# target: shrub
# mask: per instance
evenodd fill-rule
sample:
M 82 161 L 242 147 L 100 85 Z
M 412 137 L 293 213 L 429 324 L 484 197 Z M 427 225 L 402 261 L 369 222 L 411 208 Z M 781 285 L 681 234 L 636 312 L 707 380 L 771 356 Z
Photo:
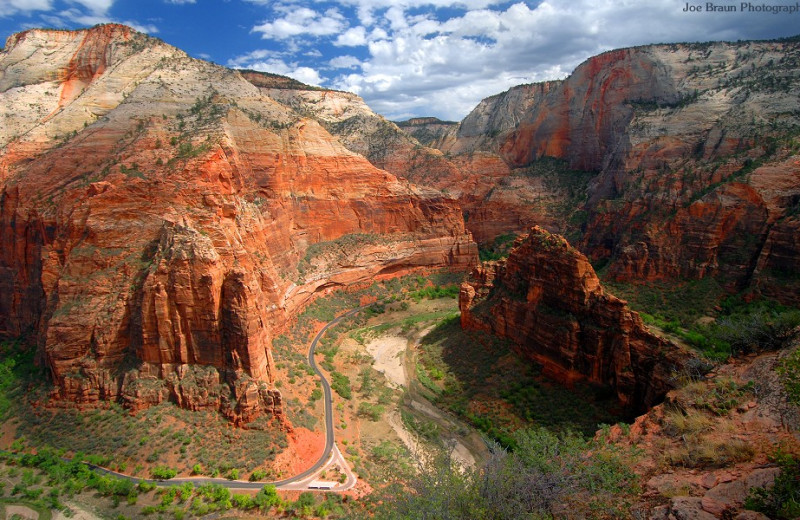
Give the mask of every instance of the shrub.
M 800 460 L 790 455 L 779 453 L 774 457 L 782 472 L 776 478 L 771 488 L 752 488 L 745 504 L 745 508 L 763 513 L 770 518 L 783 520 L 794 519 L 800 516 Z
M 265 486 L 257 493 L 253 499 L 254 505 L 263 511 L 265 511 L 275 506 L 282 504 L 282 500 L 278 495 L 275 486 L 270 484 Z
M 783 359 L 777 369 L 780 378 L 788 397 L 789 402 L 796 405 L 800 405 L 800 349 L 796 349 Z
M 773 314 L 760 310 L 745 316 L 734 316 L 722 319 L 718 323 L 718 336 L 723 340 L 729 343 L 733 354 L 744 354 L 761 350 L 776 350 L 783 347 L 796 336 L 795 328 L 800 324 L 800 312 L 796 311 Z
M 167 480 L 173 478 L 177 475 L 177 471 L 175 469 L 169 468 L 165 466 L 157 466 L 151 469 L 151 474 L 154 479 L 163 480 Z
M 250 496 L 242 494 L 234 494 L 231 499 L 232 505 L 236 508 L 242 510 L 247 510 L 252 509 L 256 507 L 254 500 Z
M 352 399 L 352 393 L 350 385 L 350 381 L 348 377 L 338 372 L 332 372 L 331 377 L 331 387 L 342 397 L 346 399 Z
M 253 471 L 249 477 L 249 481 L 253 482 L 262 481 L 266 479 L 268 475 L 266 471 L 262 469 L 257 469 Z
M 157 486 L 153 483 L 141 480 L 137 485 L 138 491 L 142 493 L 146 493 L 155 489 Z
M 380 405 L 376 405 L 366 402 L 360 402 L 358 409 L 358 415 L 360 416 L 369 418 L 372 421 L 376 422 L 380 420 L 384 413 L 384 407 Z

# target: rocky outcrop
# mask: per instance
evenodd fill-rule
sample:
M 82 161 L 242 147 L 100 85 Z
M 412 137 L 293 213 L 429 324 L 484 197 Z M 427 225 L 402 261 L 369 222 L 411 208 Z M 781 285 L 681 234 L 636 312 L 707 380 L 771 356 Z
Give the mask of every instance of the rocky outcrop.
M 605 292 L 586 257 L 570 246 L 564 238 L 535 226 L 526 237 L 519 239 L 507 260 L 497 263 L 488 263 L 474 271 L 470 280 L 462 285 L 459 300 L 462 328 L 483 330 L 511 340 L 520 354 L 543 366 L 545 374 L 567 384 L 579 380 L 609 385 L 616 393 L 621 403 L 631 412 L 640 412 L 658 403 L 672 386 L 674 373 L 688 357 L 676 347 L 646 330 L 637 313 L 629 310 L 625 302 Z
M 54 382 L 56 399 L 88 405 L 114 399 L 136 409 L 169 399 L 191 409 L 215 408 L 242 425 L 264 414 L 284 417 L 271 354 L 272 337 L 321 290 L 363 282 L 380 273 L 400 273 L 422 267 L 474 265 L 477 253 L 455 200 L 434 190 L 418 188 L 378 168 L 344 146 L 313 119 L 272 98 L 238 72 L 187 57 L 183 52 L 123 26 L 108 25 L 82 31 L 28 31 L 11 37 L 0 57 L 0 110 L 6 111 L 0 140 L 0 336 L 26 335 L 35 341 Z
M 685 385 L 669 392 L 663 402 L 635 420 L 630 426 L 618 425 L 596 435 L 621 451 L 633 448 L 640 454 L 629 466 L 641 478 L 642 492 L 638 502 L 629 507 L 641 517 L 656 520 L 667 520 L 676 518 L 766 520 L 766 515 L 744 509 L 752 488 L 770 488 L 781 471 L 778 454 L 795 453 L 798 448 L 798 407 L 789 402 L 778 368 L 788 352 L 773 352 L 733 359 L 702 378 L 687 381 Z
M 458 175 L 457 166 L 448 160 L 440 150 L 423 146 L 417 140 L 401 130 L 396 124 L 373 112 L 359 96 L 351 93 L 305 87 L 290 88 L 270 86 L 262 86 L 264 81 L 246 76 L 267 95 L 295 111 L 320 123 L 348 149 L 365 157 L 374 165 L 412 182 L 455 194 L 458 184 L 451 181 Z

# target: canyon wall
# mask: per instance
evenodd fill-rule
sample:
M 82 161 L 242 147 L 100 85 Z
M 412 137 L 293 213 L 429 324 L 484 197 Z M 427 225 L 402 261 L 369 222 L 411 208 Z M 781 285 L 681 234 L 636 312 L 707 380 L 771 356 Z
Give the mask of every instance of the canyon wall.
M 745 290 L 797 305 L 800 301 L 800 279 L 795 275 L 800 258 L 793 235 L 800 225 L 800 99 L 795 95 L 800 86 L 800 41 L 796 38 L 781 41 L 655 45 L 610 51 L 588 59 L 563 81 L 516 87 L 484 101 L 455 128 L 447 130 L 456 136 L 441 144 L 454 164 L 468 164 L 453 179 L 460 184 L 467 174 L 479 179 L 468 197 L 459 192 L 474 235 L 484 243 L 500 232 L 522 232 L 527 225 L 537 224 L 564 235 L 592 260 L 608 263 L 607 276 L 624 281 L 699 279 L 713 276 L 729 291 Z M 558 165 L 550 175 L 541 175 L 542 163 Z M 425 133 L 425 123 L 418 123 L 413 132 Z
M 135 409 L 170 399 L 189 409 L 218 409 L 236 423 L 247 423 L 265 414 L 284 419 L 271 348 L 272 337 L 320 291 L 365 282 L 382 273 L 400 273 L 422 267 L 467 268 L 475 264 L 477 249 L 465 227 L 457 201 L 435 190 L 418 188 L 375 166 L 343 145 L 313 119 L 272 98 L 241 73 L 191 58 L 158 40 L 118 25 L 105 25 L 82 31 L 27 31 L 10 37 L 0 57 L 0 105 L 5 123 L 0 136 L 0 337 L 25 337 L 38 345 L 39 358 L 51 374 L 55 398 L 88 406 L 113 399 Z
M 646 329 L 637 313 L 629 310 L 625 302 L 605 292 L 587 258 L 567 243 L 566 239 L 535 226 L 527 236 L 518 239 L 507 260 L 487 263 L 476 269 L 469 280 L 462 285 L 459 300 L 462 328 L 483 330 L 512 341 L 519 354 L 543 366 L 545 375 L 567 384 L 580 380 L 609 385 L 629 412 L 640 413 L 657 404 L 673 386 L 675 375 L 689 356 L 674 345 L 652 334 Z

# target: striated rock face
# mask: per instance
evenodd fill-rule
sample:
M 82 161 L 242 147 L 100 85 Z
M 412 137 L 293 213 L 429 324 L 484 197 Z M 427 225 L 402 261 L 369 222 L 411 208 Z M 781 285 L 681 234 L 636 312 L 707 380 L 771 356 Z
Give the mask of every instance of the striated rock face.
M 453 181 L 458 175 L 458 167 L 446 158 L 442 151 L 424 146 L 416 139 L 401 130 L 398 126 L 372 111 L 361 98 L 354 94 L 305 86 L 292 88 L 270 84 L 265 85 L 262 80 L 250 80 L 266 94 L 298 112 L 317 121 L 339 140 L 348 149 L 364 156 L 374 165 L 417 184 L 445 191 L 457 197 L 458 183 Z
M 107 25 L 81 31 L 27 31 L 11 37 L 0 57 L 0 111 L 4 111 L 0 143 L 0 337 L 27 336 L 38 343 L 41 360 L 51 372 L 56 398 L 88 405 L 115 399 L 135 409 L 170 399 L 190 409 L 217 409 L 241 424 L 265 414 L 283 417 L 271 354 L 271 336 L 304 307 L 319 290 L 363 282 L 380 273 L 395 273 L 422 267 L 474 265 L 477 253 L 455 200 L 431 189 L 420 189 L 381 170 L 345 147 L 313 119 L 270 97 L 247 75 L 187 57 L 183 52 L 121 25 Z M 263 84 L 275 86 L 274 77 L 263 75 Z
M 470 153 L 476 151 L 496 151 L 498 147 L 504 143 L 509 133 L 516 129 L 525 118 L 540 105 L 547 95 L 560 87 L 562 82 L 558 81 L 520 85 L 512 88 L 505 92 L 482 100 L 458 126 L 456 142 L 447 150 L 454 154 Z
M 412 118 L 406 121 L 396 123 L 399 128 L 415 139 L 424 146 L 444 151 L 449 150 L 456 141 L 459 124 L 454 122 L 440 120 L 434 117 L 423 117 L 419 118 Z
M 491 239 L 496 233 L 523 229 L 533 223 L 564 234 L 592 260 L 609 260 L 608 277 L 628 281 L 714 277 L 731 290 L 750 290 L 796 305 L 800 289 L 794 272 L 800 260 L 793 236 L 798 227 L 800 124 L 800 40 L 785 41 L 658 45 L 615 50 L 588 59 L 563 81 L 519 87 L 485 100 L 459 124 L 455 138 L 440 144 L 452 162 L 461 165 L 452 181 L 455 185 L 476 179 L 471 194 L 458 193 L 469 216 L 468 225 L 480 242 Z M 549 177 L 535 173 L 543 161 L 562 160 L 562 166 Z M 479 215 L 485 205 L 494 207 L 486 217 Z M 501 198 L 496 191 L 508 188 Z M 480 152 L 480 164 L 473 159 Z
M 520 238 L 506 261 L 485 264 L 474 271 L 471 280 L 462 284 L 459 301 L 462 327 L 487 331 L 513 341 L 520 354 L 542 365 L 546 374 L 566 384 L 581 379 L 612 386 L 624 406 L 631 412 L 640 412 L 656 404 L 672 386 L 673 373 L 688 357 L 675 346 L 647 331 L 637 313 L 629 310 L 625 302 L 605 292 L 586 257 L 573 248 L 560 236 L 551 234 L 539 227 L 533 227 L 527 237 Z
M 373 164 L 417 184 L 437 189 L 457 198 L 469 230 L 478 242 L 490 241 L 500 234 L 517 231 L 533 224 L 540 224 L 554 230 L 566 230 L 563 225 L 570 213 L 563 201 L 575 198 L 573 182 L 563 182 L 553 174 L 551 164 L 540 167 L 512 169 L 496 151 L 504 136 L 513 130 L 527 108 L 536 102 L 558 82 L 516 87 L 503 94 L 485 100 L 465 121 L 458 125 L 433 118 L 416 118 L 396 125 L 371 111 L 358 96 L 348 93 L 295 85 L 291 86 L 268 79 L 247 77 L 270 97 L 319 122 L 349 149 L 363 155 Z

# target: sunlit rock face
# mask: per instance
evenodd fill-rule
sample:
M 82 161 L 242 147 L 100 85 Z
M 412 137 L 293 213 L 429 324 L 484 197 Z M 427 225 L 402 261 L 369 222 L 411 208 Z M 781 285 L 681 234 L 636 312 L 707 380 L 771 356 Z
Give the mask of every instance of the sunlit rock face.
M 443 127 L 441 122 L 418 120 L 402 128 L 445 153 L 449 161 L 458 166 L 453 177 L 438 177 L 435 186 L 454 186 L 468 217 L 467 224 L 479 241 L 489 241 L 502 232 L 522 232 L 533 223 L 564 235 L 593 261 L 608 259 L 608 276 L 623 281 L 692 279 L 715 277 L 730 290 L 750 290 L 794 304 L 800 303 L 800 279 L 795 275 L 800 258 L 796 235 L 800 225 L 800 98 L 800 41 L 793 39 L 783 41 L 660 45 L 614 50 L 588 59 L 563 81 L 520 86 L 482 101 L 460 124 Z M 563 161 L 560 169 L 542 167 L 550 157 Z
M 236 422 L 246 423 L 262 415 L 284 417 L 271 354 L 271 338 L 321 290 L 365 282 L 382 273 L 400 273 L 422 267 L 470 267 L 476 262 L 476 249 L 455 200 L 438 191 L 412 186 L 348 149 L 314 119 L 277 100 L 238 72 L 191 58 L 179 50 L 118 24 L 77 31 L 31 30 L 11 36 L 0 56 L 0 228 L 0 335 L 34 340 L 55 385 L 54 398 L 88 405 L 115 399 L 135 409 L 170 399 L 189 409 L 217 409 Z

